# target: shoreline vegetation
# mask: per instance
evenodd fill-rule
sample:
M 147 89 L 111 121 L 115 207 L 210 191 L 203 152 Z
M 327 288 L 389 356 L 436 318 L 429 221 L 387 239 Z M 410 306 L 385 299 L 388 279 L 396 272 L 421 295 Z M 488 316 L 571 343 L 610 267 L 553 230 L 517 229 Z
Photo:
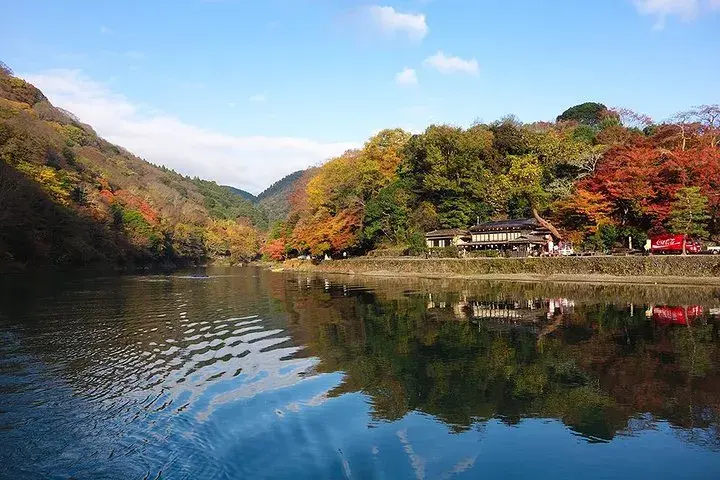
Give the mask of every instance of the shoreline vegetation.
M 536 282 L 599 283 L 614 283 L 664 285 L 695 285 L 720 286 L 720 257 L 707 255 L 687 257 L 674 256 L 623 257 L 502 258 L 438 259 L 408 258 L 371 258 L 367 257 L 328 261 L 315 264 L 309 261 L 291 260 L 275 264 L 263 264 L 276 271 L 290 271 L 384 277 L 409 277 L 439 279 L 461 279 Z

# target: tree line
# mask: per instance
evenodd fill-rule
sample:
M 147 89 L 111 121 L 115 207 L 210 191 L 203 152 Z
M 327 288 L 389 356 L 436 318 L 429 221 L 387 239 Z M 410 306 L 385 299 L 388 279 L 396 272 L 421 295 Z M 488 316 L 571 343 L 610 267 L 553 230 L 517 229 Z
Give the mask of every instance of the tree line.
M 568 109 L 551 122 L 522 123 L 512 115 L 491 123 L 478 122 L 467 128 L 435 124 L 415 136 L 400 129 L 384 130 L 368 140 L 361 149 L 346 152 L 298 180 L 287 220 L 272 225 L 263 252 L 277 260 L 300 253 L 337 255 L 343 252 L 361 253 L 380 248 L 392 248 L 411 252 L 423 249 L 423 232 L 438 228 L 467 228 L 479 220 L 535 217 L 559 239 L 572 241 L 578 248 L 607 250 L 619 245 L 630 235 L 641 243 L 649 235 L 666 232 L 686 233 L 713 240 L 720 234 L 720 146 L 720 105 L 704 105 L 677 114 L 669 120 L 658 123 L 646 116 L 626 109 L 611 109 L 599 103 L 585 103 Z

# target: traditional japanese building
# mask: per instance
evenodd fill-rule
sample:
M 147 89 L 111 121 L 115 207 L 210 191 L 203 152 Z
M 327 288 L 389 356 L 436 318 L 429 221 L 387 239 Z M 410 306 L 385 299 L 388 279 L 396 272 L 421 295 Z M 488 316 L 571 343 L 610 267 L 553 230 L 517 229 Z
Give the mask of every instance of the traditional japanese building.
M 461 246 L 466 244 L 471 241 L 471 235 L 469 230 L 463 229 L 444 229 L 427 232 L 425 235 L 426 243 L 427 248 L 441 248 L 451 246 Z
M 437 230 L 426 233 L 426 245 L 430 248 L 446 247 L 451 245 L 455 245 L 465 250 L 494 250 L 510 256 L 523 256 L 539 254 L 547 250 L 551 238 L 549 230 L 544 227 L 534 218 L 496 221 L 480 223 L 467 230 L 459 229 Z
M 495 221 L 481 223 L 470 228 L 471 241 L 467 244 L 467 248 L 477 250 L 497 250 L 505 253 L 523 256 L 541 252 L 547 249 L 550 238 L 550 231 L 533 218 Z

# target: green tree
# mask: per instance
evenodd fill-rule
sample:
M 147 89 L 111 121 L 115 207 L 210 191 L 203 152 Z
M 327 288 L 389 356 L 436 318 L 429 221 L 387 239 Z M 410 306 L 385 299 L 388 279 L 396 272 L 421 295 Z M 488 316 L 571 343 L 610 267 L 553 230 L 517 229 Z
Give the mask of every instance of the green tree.
M 703 237 L 708 236 L 707 227 L 710 217 L 707 213 L 708 209 L 708 198 L 702 194 L 699 187 L 685 187 L 678 190 L 675 195 L 668 221 L 668 225 L 673 232 L 688 235 L 694 235 Z M 685 246 L 685 242 L 683 242 L 683 254 L 686 253 Z
M 504 202 L 497 199 L 499 193 L 493 188 L 496 180 L 488 168 L 488 162 L 492 162 L 496 153 L 493 147 L 493 132 L 480 124 L 467 130 L 448 126 L 431 126 L 423 134 L 412 136 L 405 150 L 406 161 L 401 170 L 401 176 L 405 179 L 418 200 L 430 202 L 436 209 L 438 216 L 438 222 L 441 227 L 465 227 L 475 221 L 476 217 L 487 218 L 499 207 L 504 207 Z
M 407 242 L 408 228 L 408 217 L 409 213 L 408 204 L 410 196 L 402 181 L 396 181 L 379 191 L 377 196 L 369 201 L 365 207 L 365 212 L 363 236 L 368 248 L 373 248 L 379 243 L 401 244 Z
M 557 121 L 575 121 L 581 124 L 593 127 L 599 127 L 602 122 L 607 116 L 609 111 L 607 107 L 601 103 L 591 102 L 586 102 L 569 108 L 557 117 Z
M 515 196 L 526 200 L 530 207 L 532 214 L 539 223 L 550 230 L 553 235 L 558 239 L 563 239 L 556 227 L 540 216 L 539 210 L 544 207 L 548 199 L 548 195 L 542 185 L 543 170 L 537 156 L 533 154 L 527 155 L 511 157 L 511 165 L 508 176 L 511 185 Z

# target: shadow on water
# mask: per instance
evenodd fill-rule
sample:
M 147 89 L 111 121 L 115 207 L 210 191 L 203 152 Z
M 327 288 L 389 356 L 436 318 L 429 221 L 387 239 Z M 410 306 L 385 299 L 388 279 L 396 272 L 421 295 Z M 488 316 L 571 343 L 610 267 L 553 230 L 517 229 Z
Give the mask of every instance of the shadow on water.
M 350 477 L 439 478 L 509 467 L 519 476 L 535 471 L 514 461 L 519 450 L 549 476 L 582 472 L 587 476 L 629 477 L 653 472 L 701 477 L 720 466 L 720 340 L 719 336 L 720 289 L 693 287 L 520 283 L 448 280 L 377 279 L 273 273 L 255 268 L 212 269 L 164 275 L 109 277 L 58 276 L 5 278 L 0 292 L 0 476 L 11 478 L 61 477 L 128 478 Z M 665 459 L 648 457 L 669 449 Z

